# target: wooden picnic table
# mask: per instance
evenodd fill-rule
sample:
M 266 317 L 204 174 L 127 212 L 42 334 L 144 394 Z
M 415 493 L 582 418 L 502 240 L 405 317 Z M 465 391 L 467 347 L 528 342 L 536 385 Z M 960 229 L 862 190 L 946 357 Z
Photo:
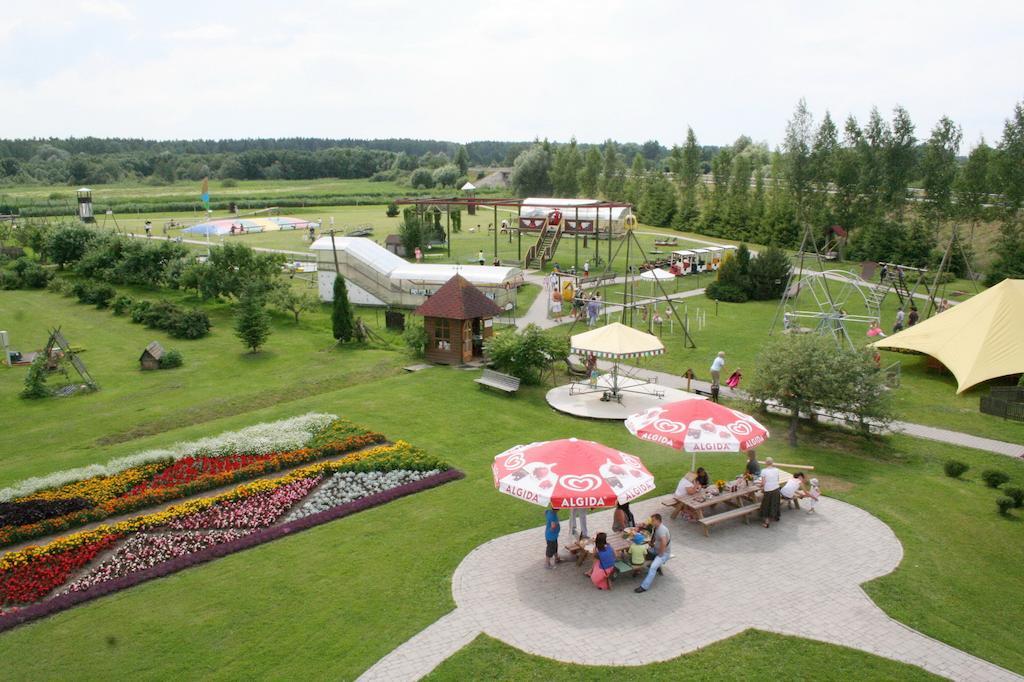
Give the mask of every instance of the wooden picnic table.
M 617 532 L 611 531 L 606 533 L 608 545 L 612 548 L 617 560 L 621 553 L 632 545 L 637 529 L 629 529 L 629 537 L 624 537 L 625 531 Z M 565 546 L 568 550 L 576 555 L 577 565 L 583 565 L 588 558 L 592 558 L 595 553 L 595 541 L 592 537 Z M 644 534 L 646 542 L 651 538 L 648 532 L 640 531 Z
M 689 509 L 698 520 L 704 517 L 706 511 L 711 509 L 720 504 L 726 503 L 733 507 L 742 506 L 745 502 L 754 503 L 760 491 L 760 486 L 754 482 L 746 483 L 738 483 L 734 480 L 728 482 L 724 491 L 720 493 L 712 486 L 693 494 L 682 497 L 671 496 L 671 501 L 664 504 L 674 507 L 671 517 L 675 518 L 685 509 Z M 793 476 L 787 472 L 780 470 L 780 485 L 784 483 Z M 733 485 L 737 485 L 736 491 L 729 490 Z

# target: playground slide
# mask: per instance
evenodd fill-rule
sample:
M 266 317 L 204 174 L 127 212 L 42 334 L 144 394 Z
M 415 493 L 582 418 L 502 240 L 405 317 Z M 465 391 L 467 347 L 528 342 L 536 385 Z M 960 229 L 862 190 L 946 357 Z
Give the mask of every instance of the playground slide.
M 519 268 L 471 265 L 410 263 L 368 238 L 350 237 L 334 237 L 320 237 L 310 247 L 317 255 L 319 292 L 321 300 L 332 301 L 335 276 L 335 258 L 339 271 L 345 279 L 350 301 L 362 305 L 407 308 L 417 307 L 454 275 L 460 274 L 502 307 L 514 301 L 516 288 L 523 280 L 522 272 Z

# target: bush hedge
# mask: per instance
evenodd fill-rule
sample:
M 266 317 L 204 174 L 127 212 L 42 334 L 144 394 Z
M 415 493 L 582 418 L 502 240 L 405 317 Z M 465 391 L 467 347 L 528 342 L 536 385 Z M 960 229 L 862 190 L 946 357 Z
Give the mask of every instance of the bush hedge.
M 1010 480 L 1010 477 L 1004 472 L 997 470 L 986 470 L 982 472 L 981 476 L 987 486 L 991 488 L 998 488 Z
M 943 464 L 944 471 L 947 476 L 954 478 L 958 478 L 968 471 L 969 467 L 968 465 L 961 461 L 955 460 L 948 460 Z
M 178 351 L 173 349 L 166 352 L 159 360 L 159 369 L 170 369 L 179 367 L 183 365 L 183 355 Z
M 1012 498 L 1005 496 L 1001 496 L 996 499 L 998 510 L 1001 515 L 1008 515 L 1009 510 L 1015 506 L 1015 502 Z
M 1014 486 L 1012 487 L 1008 486 L 1003 489 L 1003 493 L 1014 501 L 1014 506 L 1017 508 L 1024 506 L 1024 488 Z

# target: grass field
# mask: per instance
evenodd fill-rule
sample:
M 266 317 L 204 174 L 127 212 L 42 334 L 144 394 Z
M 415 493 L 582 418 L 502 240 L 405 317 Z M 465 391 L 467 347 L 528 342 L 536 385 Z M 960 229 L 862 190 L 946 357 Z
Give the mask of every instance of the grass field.
M 7 674 L 14 679 L 59 677 L 72 667 L 84 680 L 117 676 L 158 679 L 184 675 L 225 678 L 310 676 L 350 679 L 451 608 L 449 576 L 467 552 L 493 537 L 539 525 L 540 510 L 494 492 L 488 467 L 494 454 L 518 442 L 582 435 L 641 455 L 657 478 L 661 492 L 673 487 L 684 467 L 677 453 L 632 439 L 620 425 L 579 421 L 549 411 L 540 388 L 529 388 L 514 399 L 477 390 L 473 373 L 437 368 L 406 376 L 397 369 L 407 358 L 400 351 L 332 349 L 325 318 L 311 315 L 292 333 L 283 317 L 277 320 L 266 354 L 248 356 L 230 333 L 226 309 L 212 306 L 216 326 L 212 337 L 189 343 L 167 341 L 185 352 L 185 368 L 144 374 L 135 368 L 143 344 L 161 335 L 46 292 L 0 292 L 0 309 L 14 338 L 45 338 L 45 324 L 63 324 L 72 342 L 88 348 L 83 357 L 103 387 L 97 394 L 28 405 L 14 397 L 25 369 L 0 371 L 0 406 L 11 419 L 0 441 L 0 486 L 37 474 L 311 410 L 330 411 L 425 448 L 467 472 L 467 479 L 105 598 L 0 636 L 0 653 Z M 892 526 L 905 548 L 905 558 L 897 572 L 868 584 L 868 592 L 889 614 L 937 638 L 1018 671 L 1024 671 L 1024 650 L 1016 633 L 1024 623 L 1024 611 L 1006 608 L 1006 595 L 1020 594 L 1024 579 L 1016 568 L 1024 558 L 1024 527 L 1017 512 L 1005 519 L 995 514 L 994 493 L 978 481 L 979 470 L 998 467 L 1024 482 L 1024 464 L 1001 457 L 903 437 L 866 441 L 825 429 L 806 429 L 796 452 L 775 438 L 763 452 L 816 465 L 826 493 L 864 507 Z M 914 680 L 922 673 L 837 647 L 750 633 L 697 654 L 643 670 L 657 677 L 701 669 L 719 670 L 734 658 L 736 643 L 771 642 L 777 661 L 812 652 L 820 669 L 876 670 L 880 676 Z M 508 663 L 525 678 L 535 671 L 559 677 L 581 674 L 578 668 L 534 659 L 482 640 L 438 672 L 449 679 Z M 369 571 L 346 569 L 368 540 L 391 551 Z M 713 475 L 732 473 L 739 464 L 734 455 L 710 455 L 700 461 Z M 964 482 L 945 478 L 940 464 L 953 456 L 972 466 Z

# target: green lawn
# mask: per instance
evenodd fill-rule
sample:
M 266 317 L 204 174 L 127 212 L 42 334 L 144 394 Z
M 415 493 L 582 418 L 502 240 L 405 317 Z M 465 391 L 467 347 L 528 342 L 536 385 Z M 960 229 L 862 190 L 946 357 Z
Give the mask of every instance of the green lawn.
M 755 631 L 746 632 L 684 656 L 643 667 L 643 678 L 647 680 L 723 680 L 727 679 L 774 680 L 785 678 L 845 681 L 851 679 L 943 680 L 917 667 L 857 651 L 813 641 Z M 427 679 L 431 681 L 483 679 L 522 680 L 554 679 L 572 681 L 615 679 L 620 675 L 632 676 L 632 670 L 609 666 L 562 665 L 549 659 L 527 654 L 485 635 L 480 635 L 472 643 L 440 665 Z M 776 658 L 774 652 L 766 661 L 765 652 L 785 651 L 786 659 Z M 650 643 L 656 650 L 657 642 Z
M 661 491 L 672 488 L 684 466 L 677 453 L 632 439 L 621 425 L 580 421 L 550 412 L 543 401 L 543 388 L 530 388 L 514 399 L 479 391 L 468 372 L 438 368 L 410 375 L 390 375 L 394 363 L 385 364 L 377 381 L 355 383 L 335 374 L 327 391 L 250 405 L 248 410 L 201 422 L 185 418 L 171 427 L 99 450 L 97 441 L 147 423 L 147 403 L 142 397 L 143 382 L 172 379 L 115 368 L 133 364 L 139 333 L 104 313 L 82 309 L 65 320 L 96 317 L 96 324 L 79 326 L 74 341 L 90 347 L 102 337 L 112 346 L 107 356 L 93 355 L 93 370 L 119 400 L 100 393 L 28 408 L 8 396 L 18 385 L 9 373 L 0 374 L 6 411 L 35 410 L 9 428 L 1 451 L 18 453 L 0 458 L 0 484 L 38 473 L 311 410 L 333 411 L 395 438 L 404 438 L 445 458 L 466 472 L 467 479 L 105 598 L 0 636 L 0 654 L 11 678 L 56 678 L 72 666 L 84 679 L 130 676 L 156 680 L 180 675 L 351 678 L 453 607 L 448 580 L 462 558 L 480 542 L 539 524 L 541 510 L 493 492 L 489 467 L 493 455 L 518 442 L 582 435 L 641 455 L 659 480 Z M 802 433 L 804 445 L 794 453 L 776 438 L 763 452 L 817 465 L 827 493 L 865 507 L 892 525 L 907 551 L 900 570 L 867 586 L 880 605 L 893 615 L 935 637 L 1016 670 L 1024 672 L 1024 650 L 1016 633 L 1024 623 L 1024 612 L 1005 609 L 1006 594 L 1020 594 L 1024 580 L 1017 568 L 1024 557 L 1024 523 L 995 515 L 994 493 L 977 482 L 977 470 L 998 466 L 1024 481 L 1023 464 L 999 457 L 901 437 L 869 443 L 825 430 Z M 248 387 L 280 387 L 284 364 L 229 364 L 239 379 L 222 374 L 217 384 L 185 389 L 210 403 Z M 824 646 L 814 649 L 817 669 L 880 665 L 869 655 Z M 390 551 L 371 571 L 351 570 L 352 557 L 363 551 L 368 540 Z M 941 474 L 941 461 L 954 455 L 972 465 L 967 481 L 952 481 Z M 338 366 L 361 365 L 378 352 L 347 350 L 326 354 Z M 736 469 L 735 455 L 711 455 L 701 461 L 715 475 Z M 800 640 L 776 639 L 778 661 L 809 650 Z M 709 665 L 726 665 L 730 645 L 699 655 Z M 182 403 L 174 400 L 157 417 L 173 415 Z M 293 360 L 308 375 L 303 352 Z M 558 666 L 559 676 L 572 673 L 574 666 Z M 220 353 L 237 353 L 228 342 Z M 215 337 L 195 344 L 219 344 Z M 203 353 L 193 347 L 186 359 Z
M 0 291 L 0 327 L 9 331 L 12 347 L 23 351 L 39 350 L 45 345 L 49 328 L 60 326 L 71 343 L 86 349 L 80 356 L 102 389 L 91 395 L 41 401 L 23 401 L 17 395 L 28 367 L 0 368 L 0 411 L 9 425 L 0 432 L 0 457 L 5 481 L 108 459 L 112 452 L 110 446 L 194 424 L 201 424 L 269 405 L 285 406 L 293 400 L 400 372 L 401 355 L 383 350 L 369 350 L 357 355 L 335 350 L 327 311 L 304 314 L 298 326 L 283 314 L 274 313 L 276 325 L 263 353 L 249 354 L 234 335 L 230 307 L 226 304 L 207 304 L 214 325 L 210 336 L 200 340 L 172 339 L 162 332 L 131 323 L 129 319 L 45 291 L 19 292 Z M 183 352 L 185 364 L 179 369 L 141 372 L 137 360 L 147 343 L 154 340 Z M 156 299 L 159 293 L 134 289 L 133 297 Z M 362 316 L 371 327 L 377 323 L 374 311 L 363 311 Z

